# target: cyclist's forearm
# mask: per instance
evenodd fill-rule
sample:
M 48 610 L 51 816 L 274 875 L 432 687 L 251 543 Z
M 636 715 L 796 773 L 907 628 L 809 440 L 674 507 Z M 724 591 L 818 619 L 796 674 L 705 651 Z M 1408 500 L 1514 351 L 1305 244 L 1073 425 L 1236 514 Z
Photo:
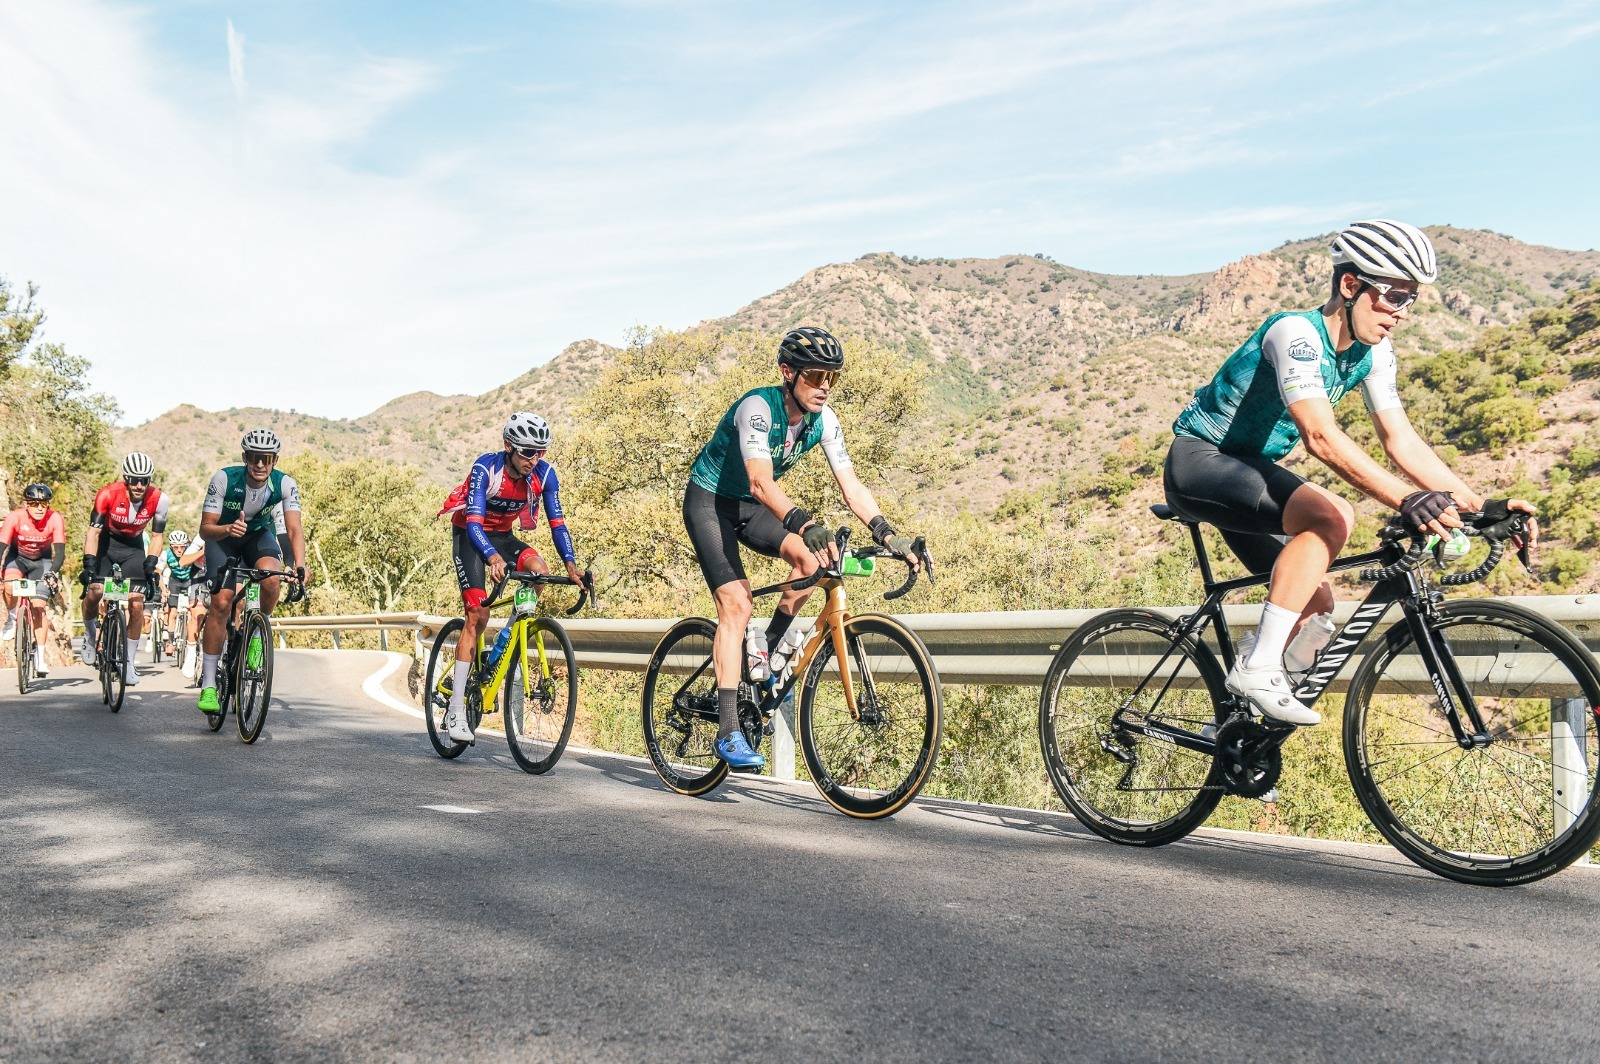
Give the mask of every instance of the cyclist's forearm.
M 787 514 L 797 506 L 773 479 L 756 477 L 751 479 L 751 495 L 782 522 Z
M 62 571 L 64 567 L 66 552 L 66 544 L 62 542 L 52 544 L 52 570 L 58 573 Z
M 1323 433 L 1308 433 L 1304 438 L 1307 450 L 1340 477 L 1366 495 L 1391 508 L 1398 508 L 1400 503 L 1411 490 L 1411 486 L 1381 467 L 1357 444 L 1341 431 L 1336 429 Z
M 1410 441 L 1399 443 L 1386 451 L 1398 469 L 1418 487 L 1429 490 L 1450 492 L 1464 509 L 1476 510 L 1481 508 L 1483 499 L 1459 478 L 1425 442 L 1414 436 Z

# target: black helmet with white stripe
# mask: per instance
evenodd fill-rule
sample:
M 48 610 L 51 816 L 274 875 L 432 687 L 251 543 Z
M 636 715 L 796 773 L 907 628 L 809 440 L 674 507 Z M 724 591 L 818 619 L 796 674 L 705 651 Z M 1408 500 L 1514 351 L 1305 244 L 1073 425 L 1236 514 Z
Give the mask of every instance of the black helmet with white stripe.
M 1334 266 L 1351 265 L 1358 272 L 1372 277 L 1414 282 L 1419 285 L 1434 284 L 1438 273 L 1437 255 L 1430 239 L 1423 231 L 1406 223 L 1390 220 L 1353 221 L 1335 240 L 1330 248 Z
M 551 429 L 547 421 L 541 416 L 528 412 L 515 412 L 508 420 L 504 428 L 503 438 L 506 443 L 516 447 L 548 450 L 551 440 Z
M 836 371 L 842 369 L 844 362 L 844 354 L 841 343 L 825 329 L 803 325 L 787 333 L 780 342 L 778 360 L 780 365 L 789 365 L 801 369 L 817 367 Z

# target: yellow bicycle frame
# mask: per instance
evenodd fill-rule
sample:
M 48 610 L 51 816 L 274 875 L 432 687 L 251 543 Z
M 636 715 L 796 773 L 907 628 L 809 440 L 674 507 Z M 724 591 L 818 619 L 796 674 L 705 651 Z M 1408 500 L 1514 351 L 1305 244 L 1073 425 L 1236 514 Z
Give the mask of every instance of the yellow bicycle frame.
M 799 660 L 794 666 L 795 677 L 802 676 L 827 639 L 831 639 L 839 669 L 847 707 L 853 719 L 860 720 L 860 714 L 856 700 L 845 640 L 844 625 L 850 618 L 841 578 L 828 578 L 817 584 L 827 592 L 826 600 L 816 620 L 812 635 L 806 644 Z
M 505 649 L 488 679 L 480 679 L 479 688 L 484 715 L 495 712 L 494 706 L 514 655 L 525 659 L 527 649 L 530 645 L 528 634 L 533 629 L 532 645 L 538 654 L 540 680 L 548 680 L 552 677 L 543 639 L 543 631 L 534 628 L 535 616 L 528 614 L 519 616 L 514 613 L 508 622 L 513 628 Z M 532 672 L 524 667 L 522 674 L 525 700 L 533 694 L 536 685 Z M 476 656 L 481 659 L 485 651 L 486 631 L 480 631 L 477 637 Z M 512 601 L 509 597 L 489 605 L 491 609 Z

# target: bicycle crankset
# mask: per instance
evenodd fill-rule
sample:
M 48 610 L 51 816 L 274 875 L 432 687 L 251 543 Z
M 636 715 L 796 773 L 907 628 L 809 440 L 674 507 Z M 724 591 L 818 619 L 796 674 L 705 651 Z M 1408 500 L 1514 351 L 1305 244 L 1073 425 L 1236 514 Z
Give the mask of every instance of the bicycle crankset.
M 1255 720 L 1245 716 L 1236 716 L 1220 726 L 1216 734 L 1216 762 L 1227 793 L 1248 798 L 1259 797 L 1272 790 L 1279 778 L 1282 768 L 1280 737 Z

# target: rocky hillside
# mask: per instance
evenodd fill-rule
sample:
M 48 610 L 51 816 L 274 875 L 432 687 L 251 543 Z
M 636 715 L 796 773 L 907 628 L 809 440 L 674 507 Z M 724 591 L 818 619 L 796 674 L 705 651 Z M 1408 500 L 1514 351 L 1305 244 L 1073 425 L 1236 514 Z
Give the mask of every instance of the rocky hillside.
M 1326 236 L 1288 243 L 1207 274 L 1124 276 L 1090 273 L 1030 255 L 987 259 L 918 259 L 883 253 L 820 268 L 706 328 L 746 328 L 775 333 L 804 322 L 825 324 L 839 332 L 883 339 L 930 363 L 935 404 L 921 444 L 938 455 L 943 472 L 922 489 L 930 506 L 989 511 L 1009 493 L 1051 485 L 1067 474 L 1098 469 L 1106 449 L 1158 435 L 1229 350 L 1273 309 L 1315 306 L 1326 296 Z M 468 455 L 493 445 L 496 425 L 508 409 L 531 406 L 561 426 L 576 399 L 615 349 L 586 340 L 501 387 L 479 396 L 406 395 L 361 418 L 334 421 L 301 414 L 245 409 L 209 414 L 184 406 L 118 435 L 118 447 L 147 449 L 168 474 L 183 504 L 207 473 L 235 452 L 238 436 L 249 424 L 273 424 L 294 450 L 308 447 L 337 458 L 368 455 L 418 464 L 443 483 L 457 477 Z M 1513 323 L 1600 274 L 1600 255 L 1528 245 L 1492 232 L 1431 228 L 1443 262 L 1443 283 L 1427 292 L 1396 342 L 1404 360 L 1467 345 L 1493 325 Z

